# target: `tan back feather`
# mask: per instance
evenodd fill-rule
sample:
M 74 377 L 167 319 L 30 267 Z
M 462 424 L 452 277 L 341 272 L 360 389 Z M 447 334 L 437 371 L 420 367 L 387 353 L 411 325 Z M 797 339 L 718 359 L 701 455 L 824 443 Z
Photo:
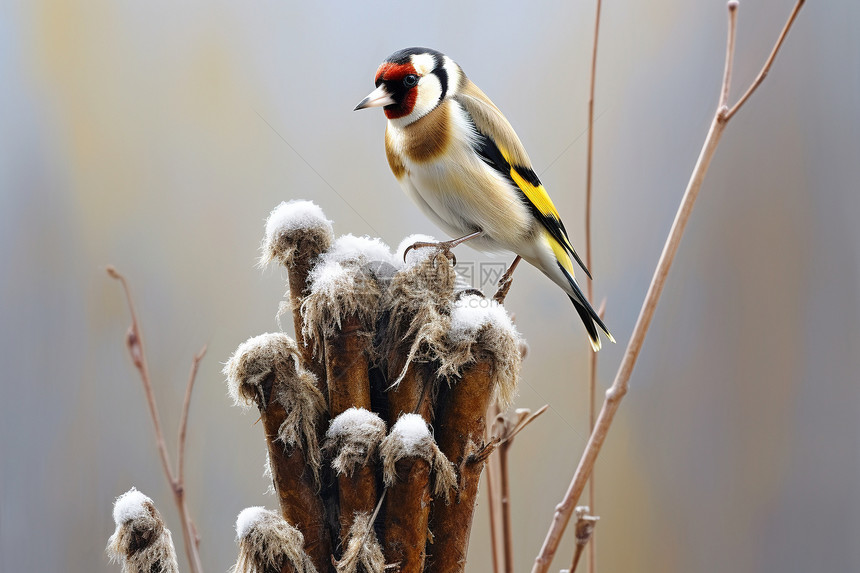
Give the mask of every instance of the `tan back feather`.
M 530 160 L 514 129 L 499 109 L 484 92 L 468 79 L 464 77 L 458 93 L 454 97 L 466 110 L 472 117 L 478 130 L 492 138 L 500 149 L 515 166 L 532 168 Z

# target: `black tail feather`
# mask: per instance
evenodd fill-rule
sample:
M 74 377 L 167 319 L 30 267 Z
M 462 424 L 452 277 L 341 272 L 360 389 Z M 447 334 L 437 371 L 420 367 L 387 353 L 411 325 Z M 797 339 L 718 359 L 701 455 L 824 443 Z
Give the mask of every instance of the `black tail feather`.
M 598 333 L 594 320 L 590 312 L 591 309 L 582 304 L 572 297 L 569 297 L 581 319 L 586 329 L 594 349 L 599 350 L 601 346 L 601 342 Z M 599 317 L 596 317 L 599 322 Z
M 569 296 L 583 322 L 592 342 L 592 347 L 596 350 L 600 350 L 601 344 L 595 324 L 603 331 L 611 342 L 615 342 L 614 338 L 598 315 L 588 301 L 578 285 L 571 275 L 566 271 L 562 265 L 558 263 L 559 267 L 567 278 L 570 285 L 574 292 L 574 296 Z

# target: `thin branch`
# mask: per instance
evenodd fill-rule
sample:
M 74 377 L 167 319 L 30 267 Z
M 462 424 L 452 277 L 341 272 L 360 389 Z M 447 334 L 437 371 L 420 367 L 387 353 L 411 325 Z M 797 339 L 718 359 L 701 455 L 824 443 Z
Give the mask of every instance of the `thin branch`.
M 718 108 L 722 109 L 728 105 L 728 100 L 730 88 L 733 62 L 737 24 L 737 16 L 738 0 L 730 0 L 727 4 L 729 20 L 727 39 L 727 45 L 724 70 L 721 93 Z
M 759 82 L 758 78 L 739 103 L 728 112 L 723 108 L 717 109 L 696 164 L 692 173 L 647 293 L 639 316 L 613 384 L 608 391 L 596 423 L 568 489 L 562 501 L 556 508 L 553 519 L 541 550 L 534 563 L 531 573 L 544 573 L 548 570 L 576 504 L 583 491 L 621 401 L 628 390 L 628 383 L 652 319 L 669 271 L 697 196 L 724 129 L 738 106 L 743 103 Z M 760 76 L 762 80 L 804 0 L 799 0 Z M 723 81 L 729 81 L 731 66 L 727 65 Z M 730 40 L 727 60 L 732 57 L 733 44 Z M 735 9 L 730 5 L 730 28 L 735 18 L 731 15 Z M 726 86 L 721 86 L 722 94 Z
M 589 365 L 589 431 L 593 432 L 596 422 L 597 415 L 596 404 L 598 352 L 591 352 Z M 587 555 L 588 573 L 595 573 L 596 569 L 596 540 L 592 537 L 591 542 L 587 544 L 588 551 Z M 596 500 L 596 477 L 593 469 L 588 484 L 588 503 L 589 507 L 594 507 Z M 582 551 L 582 547 L 577 545 L 573 566 L 570 571 L 574 572 L 580 555 Z M 606 301 L 604 298 L 598 310 L 598 316 L 603 320 L 605 317 Z M 589 297 L 591 297 L 591 281 L 588 281 Z
M 491 455 L 486 464 L 486 472 L 489 518 L 493 573 L 501 573 L 500 565 L 499 546 L 499 527 L 497 511 L 500 504 L 496 483 L 499 469 L 496 466 L 497 456 Z M 493 401 L 489 409 L 488 415 L 488 419 L 495 420 L 499 414 L 500 410 L 497 402 Z M 485 431 L 485 442 L 489 442 L 490 438 L 487 429 Z
M 502 532 L 503 540 L 502 547 L 504 556 L 503 573 L 514 573 L 513 558 L 513 539 L 510 504 L 510 496 L 508 462 L 508 452 L 512 442 L 506 441 L 500 444 L 498 450 L 499 454 L 502 521 Z
M 177 442 L 178 456 L 177 460 L 178 472 L 178 479 L 174 487 L 174 492 L 181 491 L 183 497 L 182 502 L 184 505 L 184 490 L 185 486 L 184 473 L 185 450 L 188 414 L 189 414 L 192 391 L 196 378 L 200 363 L 205 355 L 207 350 L 207 345 L 204 345 L 201 349 L 193 358 L 182 409 Z M 190 531 L 190 538 L 193 540 L 195 547 L 199 547 L 200 542 L 200 538 L 194 525 L 190 517 L 186 511 L 186 517 Z
M 109 264 L 106 269 L 109 276 L 120 281 L 124 290 L 131 316 L 131 323 L 126 335 L 126 345 L 131 355 L 134 364 L 138 371 L 142 381 L 152 420 L 155 428 L 157 449 L 166 475 L 172 487 L 176 480 L 171 466 L 168 454 L 150 378 L 148 366 L 146 358 L 144 342 L 141 333 L 133 299 L 126 278 Z
M 509 450 L 513 443 L 515 437 L 526 427 L 548 410 L 549 405 L 544 405 L 533 413 L 528 409 L 524 408 L 516 410 L 512 413 L 496 414 L 494 424 L 499 429 L 498 444 L 498 453 L 501 496 L 502 548 L 504 557 L 502 570 L 506 573 L 513 573 L 514 569 L 513 558 L 513 539 L 510 498 L 508 462 Z
M 202 567 L 198 550 L 199 539 L 187 508 L 184 495 L 184 483 L 181 475 L 184 458 L 185 431 L 191 391 L 199 363 L 205 352 L 205 347 L 194 359 L 186 393 L 179 433 L 179 478 L 173 473 L 162 429 L 149 373 L 144 344 L 134 303 L 126 278 L 115 267 L 108 265 L 106 269 L 108 275 L 121 282 L 125 293 L 131 317 L 131 323 L 126 336 L 126 344 L 134 364 L 140 374 L 156 433 L 156 444 L 165 474 L 170 485 L 182 524 L 183 537 L 190 566 L 192 573 L 202 573 Z
M 191 396 L 199 365 L 206 353 L 208 345 L 204 345 L 200 351 L 193 358 L 182 409 L 177 444 L 178 442 L 178 481 L 184 485 L 184 463 L 187 423 L 190 406 Z
M 586 265 L 590 272 L 593 273 L 591 221 L 592 217 L 592 192 L 594 109 L 596 78 L 598 45 L 602 0 L 597 0 L 596 5 L 589 92 L 588 111 L 588 132 L 586 178 L 585 236 Z M 596 418 L 595 414 L 596 410 L 597 363 L 598 357 L 597 352 L 592 352 L 589 361 L 589 430 L 593 431 Z M 589 547 L 588 573 L 594 573 L 596 558 L 595 545 L 593 542 Z M 588 505 L 594 508 L 595 500 L 595 478 L 593 475 L 589 481 Z M 589 277 L 586 284 L 588 301 L 593 300 L 593 280 Z
M 512 441 L 524 428 L 530 424 L 537 418 L 548 410 L 549 406 L 547 403 L 532 414 L 528 409 L 517 410 L 517 414 L 519 415 L 517 423 L 502 437 L 500 438 L 499 445 Z
M 596 75 L 599 27 L 602 1 L 597 0 L 596 7 L 595 27 L 592 54 L 588 108 L 588 124 L 586 180 L 585 236 L 586 266 L 593 275 L 591 245 L 591 219 L 593 156 L 593 138 L 594 110 Z M 592 283 L 590 279 L 587 283 L 587 293 L 590 301 L 592 295 Z
M 725 122 L 732 118 L 765 79 L 768 74 L 778 52 L 805 1 L 806 0 L 798 0 L 779 36 L 775 45 L 764 65 L 754 81 L 744 94 L 732 108 L 725 113 Z

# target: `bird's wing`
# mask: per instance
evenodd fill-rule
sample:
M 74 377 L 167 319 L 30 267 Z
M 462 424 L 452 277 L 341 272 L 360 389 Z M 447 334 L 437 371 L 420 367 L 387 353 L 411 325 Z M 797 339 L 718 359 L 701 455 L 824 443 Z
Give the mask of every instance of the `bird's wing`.
M 454 98 L 469 115 L 475 128 L 476 136 L 473 147 L 483 160 L 511 182 L 519 191 L 532 212 L 562 249 L 571 255 L 591 279 L 591 274 L 572 246 L 558 212 L 538 177 L 531 166 L 531 162 L 513 128 L 501 112 L 485 94 L 471 82 L 467 80 Z

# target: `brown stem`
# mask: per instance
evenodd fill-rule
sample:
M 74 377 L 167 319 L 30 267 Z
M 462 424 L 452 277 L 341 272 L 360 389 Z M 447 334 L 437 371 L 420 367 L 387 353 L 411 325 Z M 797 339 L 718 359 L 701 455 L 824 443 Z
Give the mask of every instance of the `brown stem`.
M 408 365 L 401 381 L 387 391 L 388 407 L 387 423 L 392 427 L 403 413 L 416 413 L 428 422 L 432 420 L 433 402 L 431 394 L 433 381 L 428 378 L 426 365 L 413 361 Z M 404 347 L 399 347 L 389 355 L 389 380 L 401 373 L 410 340 Z
M 490 531 L 491 545 L 493 569 L 493 573 L 501 573 L 500 565 L 501 563 L 499 538 L 500 532 L 498 510 L 500 503 L 499 497 L 495 483 L 497 479 L 498 471 L 496 460 L 497 456 L 490 456 L 487 461 L 486 470 L 486 474 Z M 493 401 L 488 412 L 488 419 L 495 420 L 500 412 L 499 407 L 497 402 Z M 485 428 L 485 437 L 484 441 L 488 442 L 488 433 Z
M 596 406 L 597 370 L 598 357 L 598 353 L 591 351 L 589 365 L 589 431 L 593 432 L 596 422 L 597 413 Z M 596 569 L 597 550 L 596 549 L 596 540 L 593 536 L 587 546 L 587 560 L 589 573 L 593 573 Z M 595 473 L 596 469 L 593 469 L 588 484 L 588 501 L 589 507 L 594 507 L 596 495 L 595 487 L 596 477 Z M 578 545 L 576 549 L 573 567 L 570 573 L 574 573 L 577 562 L 582 551 L 582 547 Z M 605 299 L 601 304 L 598 310 L 598 315 L 603 321 L 605 312 Z M 591 281 L 589 281 L 589 296 L 591 296 Z
M 721 92 L 717 110 L 719 110 L 727 106 L 730 89 L 734 56 L 737 25 L 737 12 L 738 4 L 737 0 L 729 0 L 727 5 L 729 18 L 726 53 L 723 78 L 721 86 Z
M 805 1 L 806 0 L 798 0 L 793 9 L 776 42 L 768 58 L 754 81 L 740 99 L 725 114 L 726 121 L 731 119 L 761 84 L 768 74 L 778 52 Z
M 325 359 L 330 418 L 333 419 L 351 407 L 363 408 L 371 411 L 369 371 L 368 349 L 370 338 L 363 329 L 360 319 L 353 314 L 343 320 L 341 329 L 324 339 Z
M 120 281 L 125 292 L 131 316 L 131 322 L 126 337 L 126 344 L 135 366 L 139 373 L 144 389 L 156 435 L 156 443 L 163 468 L 168 479 L 172 485 L 176 480 L 170 462 L 168 454 L 150 378 L 144 342 L 140 329 L 136 311 L 131 293 L 125 277 L 112 266 L 108 266 L 107 271 L 110 276 Z
M 510 496 L 508 462 L 508 451 L 511 444 L 510 440 L 500 444 L 499 451 L 501 494 L 502 531 L 503 539 L 504 563 L 504 573 L 513 573 L 514 569 L 513 564 L 513 537 L 511 523 Z
M 622 399 L 627 391 L 629 381 L 672 263 L 697 196 L 722 134 L 733 112 L 721 107 L 716 112 L 683 197 L 644 301 L 629 343 L 613 383 L 608 391 L 596 423 L 568 489 L 561 503 L 557 506 L 545 540 L 532 568 L 532 573 L 543 573 L 548 570 L 576 504 L 592 471 L 597 457 Z M 763 70 L 765 74 L 804 0 L 799 0 Z M 727 65 L 723 80 L 724 84 L 730 81 L 731 66 Z M 729 26 L 733 28 L 736 20 L 732 14 L 736 8 L 730 6 Z M 728 41 L 727 60 L 732 58 L 733 42 Z M 732 111 L 749 96 L 745 95 Z M 759 84 L 754 83 L 751 90 Z
M 301 312 L 302 303 L 309 293 L 307 281 L 311 269 L 320 253 L 321 245 L 315 242 L 305 243 L 299 239 L 293 255 L 286 267 L 288 272 L 288 280 L 296 341 L 304 367 L 313 373 L 317 379 L 317 386 L 324 396 L 328 396 L 327 385 L 325 356 L 322 348 L 315 357 L 313 342 L 305 339 L 303 332 L 303 316 Z
M 346 551 L 351 542 L 351 538 L 356 534 L 353 528 L 359 515 L 369 516 L 377 505 L 378 493 L 376 478 L 379 446 L 385 437 L 386 428 L 382 418 L 366 409 L 357 408 L 332 418 L 323 451 L 331 458 L 331 466 L 337 475 L 339 514 L 339 538 L 342 546 Z
M 149 373 L 143 337 L 141 332 L 133 299 L 126 278 L 114 267 L 110 265 L 105 268 L 110 277 L 120 281 L 125 293 L 131 317 L 131 323 L 126 336 L 126 344 L 133 362 L 139 373 L 155 430 L 157 448 L 166 477 L 170 485 L 182 523 L 183 538 L 190 567 L 192 573 L 203 573 L 198 550 L 198 542 L 184 496 L 185 490 L 182 476 L 178 477 L 174 474 L 171 466 Z M 202 355 L 205 351 L 205 347 L 194 359 L 183 409 L 183 419 L 180 425 L 180 473 L 182 470 L 182 461 L 184 457 L 184 435 L 191 390 Z
M 597 63 L 598 45 L 602 0 L 596 0 L 596 7 L 589 88 L 586 184 L 585 227 L 585 245 L 586 265 L 593 277 L 592 240 L 591 226 L 592 216 L 593 143 L 594 127 L 594 109 Z M 591 352 L 589 362 L 589 430 L 593 430 L 595 421 L 596 399 L 597 352 Z M 593 542 L 589 547 L 589 573 L 594 573 L 595 569 L 596 555 L 595 546 Z M 589 481 L 589 503 L 593 508 L 595 500 L 595 479 L 593 475 Z M 586 280 L 587 297 L 590 302 L 593 298 L 593 279 Z
M 589 426 L 590 432 L 593 432 L 596 422 L 596 409 L 597 363 L 598 353 L 591 351 L 589 363 Z M 588 544 L 588 551 L 587 560 L 589 573 L 593 573 L 596 569 L 596 540 L 592 539 L 590 544 Z M 596 491 L 595 484 L 596 478 L 594 469 L 588 481 L 588 504 L 591 508 L 595 506 Z M 576 557 L 570 573 L 574 573 L 578 557 Z M 581 553 L 582 548 L 578 545 L 576 551 L 577 556 Z
M 194 546 L 199 548 L 200 539 L 186 506 L 184 495 L 185 491 L 184 469 L 187 426 L 188 416 L 190 408 L 191 397 L 199 365 L 206 353 L 207 345 L 204 345 L 202 349 L 194 356 L 184 398 L 178 434 L 178 455 L 177 464 L 179 477 L 173 489 L 177 505 L 180 509 L 180 513 L 183 523 L 183 535 L 185 544 L 193 541 Z
M 350 474 L 343 473 L 338 476 L 338 497 L 340 508 L 340 539 L 344 544 L 347 540 L 356 515 L 360 513 L 371 513 L 377 504 L 378 494 L 376 482 L 376 468 L 374 463 L 357 466 Z
M 591 65 L 588 110 L 588 124 L 586 180 L 585 236 L 586 266 L 593 275 L 591 248 L 592 180 L 593 166 L 593 137 L 595 92 L 597 61 L 598 38 L 601 10 L 601 0 L 597 0 Z M 592 299 L 592 281 L 588 280 L 587 285 L 588 300 Z
M 393 485 L 387 488 L 384 503 L 385 518 L 382 544 L 387 563 L 399 564 L 399 573 L 423 573 L 425 559 L 425 545 L 427 538 L 430 503 L 430 478 L 431 464 L 426 458 L 409 456 L 396 462 L 395 468 L 398 479 Z
M 571 567 L 570 566 L 569 573 L 575 573 L 583 551 L 584 547 L 583 545 L 576 544 Z
M 434 427 L 439 449 L 456 467 L 458 490 L 453 500 L 437 497 L 432 503 L 430 525 L 434 537 L 432 545 L 428 545 L 428 570 L 449 573 L 460 572 L 464 570 L 481 472 L 489 455 L 495 447 L 495 440 L 485 444 L 486 414 L 493 393 L 494 383 L 491 366 L 486 362 L 476 362 L 466 367 L 460 379 L 440 396 Z
M 305 540 L 305 550 L 310 557 L 318 571 L 327 571 L 330 565 L 331 551 L 331 542 L 325 516 L 322 500 L 317 494 L 317 486 L 313 475 L 308 466 L 305 453 L 299 446 L 288 446 L 278 438 L 280 428 L 287 416 L 284 406 L 277 399 L 267 399 L 265 408 L 260 409 L 267 446 L 275 490 L 278 496 L 281 514 L 285 520 L 303 533 Z M 270 375 L 264 386 L 275 384 L 274 375 Z
M 494 421 L 502 435 L 496 438 L 499 448 L 498 458 L 501 493 L 499 502 L 502 525 L 502 530 L 503 570 L 507 573 L 513 572 L 513 544 L 512 523 L 510 505 L 510 497 L 508 463 L 509 450 L 515 437 L 532 422 L 548 410 L 549 406 L 545 405 L 533 413 L 527 409 L 518 409 L 514 412 L 503 415 L 496 414 Z
M 200 351 L 194 356 L 183 402 L 182 413 L 180 421 L 177 443 L 178 443 L 178 481 L 184 485 L 184 472 L 185 450 L 188 415 L 190 408 L 191 396 L 199 365 L 206 353 L 208 345 L 204 345 Z

